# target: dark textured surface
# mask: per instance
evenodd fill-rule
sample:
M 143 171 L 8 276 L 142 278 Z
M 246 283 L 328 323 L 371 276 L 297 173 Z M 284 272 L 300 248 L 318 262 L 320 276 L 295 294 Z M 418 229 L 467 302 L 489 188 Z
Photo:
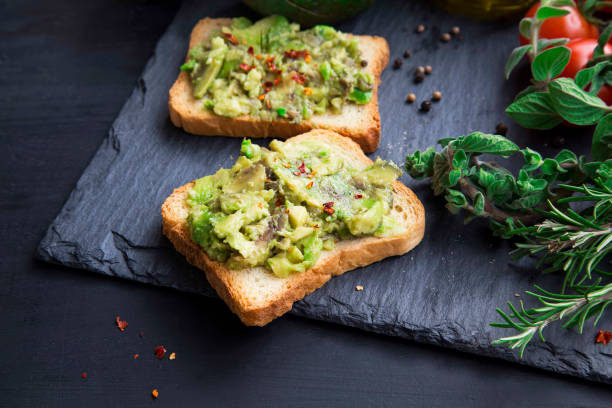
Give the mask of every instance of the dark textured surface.
M 515 364 L 288 315 L 263 328 L 244 328 L 220 300 L 109 277 L 32 260 L 34 250 L 107 132 L 178 6 L 173 3 L 116 0 L 21 1 L 0 4 L 0 141 L 3 153 L 0 168 L 0 400 L 2 407 L 176 407 L 205 406 L 252 407 L 288 406 L 457 407 L 607 407 L 612 396 L 609 386 L 553 374 Z M 152 356 L 152 349 L 160 344 L 177 353 L 176 361 L 159 361 Z M 117 314 L 130 323 L 125 333 L 119 332 L 113 324 Z M 151 388 L 159 388 L 160 398 L 154 401 L 150 397 Z M 89 373 L 86 380 L 80 379 L 83 371 Z M 140 359 L 133 360 L 132 353 L 140 353 Z
M 159 206 L 174 187 L 228 165 L 237 157 L 239 139 L 193 137 L 173 128 L 167 116 L 166 94 L 176 75 L 176 68 L 184 57 L 187 37 L 197 18 L 204 16 L 231 16 L 244 11 L 240 8 L 214 8 L 198 2 L 185 3 L 157 46 L 154 55 L 99 150 L 41 244 L 37 255 L 42 259 L 115 276 L 208 295 L 211 291 L 201 272 L 189 266 L 160 233 Z M 508 332 L 488 328 L 488 322 L 497 319 L 493 310 L 531 285 L 536 277 L 528 266 L 510 263 L 506 254 L 510 244 L 493 240 L 478 222 L 466 227 L 446 211 L 425 185 L 404 178 L 426 205 L 428 219 L 426 240 L 412 252 L 400 258 L 389 259 L 335 279 L 294 307 L 296 314 L 479 354 L 515 360 L 516 356 L 502 348 L 490 347 L 491 340 Z M 501 113 L 525 78 L 505 83 L 502 76 L 504 59 L 515 43 L 516 27 L 470 22 L 433 11 L 419 3 L 387 2 L 384 7 L 373 8 L 356 20 L 341 27 L 345 31 L 381 35 L 389 39 L 392 60 L 409 47 L 413 54 L 400 71 L 386 70 L 380 92 L 383 136 L 377 155 L 400 162 L 407 153 L 434 143 L 437 138 L 459 135 L 476 129 L 492 131 L 497 121 L 505 119 Z M 529 347 L 523 363 L 557 372 L 608 382 L 612 379 L 609 356 L 592 342 L 595 330 L 589 326 L 584 336 L 558 329 L 548 329 L 546 344 L 536 343 Z M 415 91 L 419 102 L 436 90 L 441 90 L 445 98 L 426 115 L 402 103 L 406 93 Z M 538 137 L 542 143 L 533 142 L 534 136 L 510 125 L 510 136 L 521 145 L 539 147 L 557 137 L 551 134 Z M 439 42 L 440 31 L 460 22 L 465 40 L 443 44 Z M 434 73 L 418 86 L 411 83 L 411 70 L 422 63 L 434 66 Z M 588 138 L 567 134 L 573 148 L 579 150 Z M 419 37 L 412 28 L 421 22 L 431 27 Z M 355 283 L 365 286 L 364 292 L 354 292 Z M 601 326 L 610 325 L 610 318 L 603 318 Z

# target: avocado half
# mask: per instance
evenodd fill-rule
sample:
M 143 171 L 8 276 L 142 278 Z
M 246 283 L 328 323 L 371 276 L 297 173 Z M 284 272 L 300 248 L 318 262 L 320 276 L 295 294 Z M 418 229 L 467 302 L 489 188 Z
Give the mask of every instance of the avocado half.
M 320 24 L 333 24 L 348 19 L 352 18 L 372 5 L 375 0 L 243 0 L 245 4 L 258 13 L 264 15 L 279 14 L 288 18 L 289 20 L 297 22 L 304 27 L 308 27 Z

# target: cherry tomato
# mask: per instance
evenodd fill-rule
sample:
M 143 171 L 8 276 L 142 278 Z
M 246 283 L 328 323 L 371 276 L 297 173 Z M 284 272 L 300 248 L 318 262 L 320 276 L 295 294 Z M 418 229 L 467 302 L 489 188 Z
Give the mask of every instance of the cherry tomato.
M 597 39 L 578 39 L 571 41 L 566 45 L 571 51 L 570 59 L 568 64 L 560 75 L 560 77 L 569 77 L 574 78 L 578 71 L 584 68 L 593 55 L 593 52 L 597 45 Z M 598 95 L 607 105 L 612 105 L 612 88 L 608 85 L 604 85 L 601 89 Z M 605 54 L 612 54 L 612 45 L 606 44 L 604 51 Z
M 581 14 L 578 9 L 574 7 L 565 6 L 561 8 L 571 11 L 569 14 L 561 17 L 549 18 L 542 23 L 539 33 L 539 38 L 553 39 L 554 38 L 570 38 L 568 39 L 590 38 L 597 39 L 599 35 L 599 31 L 597 27 L 586 20 Z M 524 17 L 534 17 L 541 4 L 538 2 L 532 6 Z M 520 40 L 521 45 L 529 44 L 529 40 L 521 35 Z

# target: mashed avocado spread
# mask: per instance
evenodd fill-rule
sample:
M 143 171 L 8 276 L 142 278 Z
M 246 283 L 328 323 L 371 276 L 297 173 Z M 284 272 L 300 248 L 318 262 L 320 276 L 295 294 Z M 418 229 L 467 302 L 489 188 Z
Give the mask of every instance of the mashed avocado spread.
M 355 168 L 340 152 L 338 147 L 319 141 L 307 141 L 286 143 L 274 140 L 267 149 L 243 140 L 239 158 L 231 169 L 220 169 L 217 173 L 197 180 L 187 199 L 189 214 L 187 220 L 193 240 L 203 248 L 211 259 L 222 262 L 234 269 L 263 266 L 279 277 L 285 277 L 294 272 L 302 272 L 314 265 L 323 250 L 332 250 L 338 241 L 371 235 L 379 237 L 399 233 L 404 227 L 389 215 L 393 205 L 392 183 L 401 175 L 401 170 L 393 163 L 378 159 L 368 168 Z
M 231 25 L 214 31 L 207 42 L 191 48 L 187 62 L 180 69 L 188 72 L 192 81 L 194 98 L 203 99 L 203 107 L 218 115 L 232 117 L 247 115 L 265 120 L 284 119 L 296 123 L 313 115 L 328 112 L 339 113 L 345 103 L 365 104 L 371 100 L 374 80 L 364 69 L 368 61 L 362 60 L 357 40 L 328 26 L 319 25 L 307 30 L 300 31 L 299 25 L 289 23 L 286 18 L 279 16 L 269 16 L 252 24 L 247 18 L 234 18 Z

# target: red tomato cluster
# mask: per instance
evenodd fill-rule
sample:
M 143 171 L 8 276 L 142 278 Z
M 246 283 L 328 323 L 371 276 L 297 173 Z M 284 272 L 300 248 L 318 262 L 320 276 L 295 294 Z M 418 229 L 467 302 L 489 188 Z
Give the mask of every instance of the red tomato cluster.
M 586 20 L 576 7 L 562 7 L 570 12 L 563 17 L 549 18 L 542 23 L 539 33 L 539 38 L 551 39 L 558 38 L 567 38 L 571 41 L 565 45 L 571 50 L 570 61 L 559 77 L 569 77 L 574 78 L 578 71 L 584 68 L 588 61 L 592 58 L 593 52 L 597 45 L 597 40 L 599 35 L 599 31 L 597 27 Z M 608 105 L 612 105 L 612 87 L 605 84 L 597 95 Z M 534 17 L 541 4 L 537 3 L 529 9 L 525 17 Z M 604 53 L 608 54 L 612 53 L 612 45 L 608 43 L 604 49 Z M 529 40 L 521 35 L 520 42 L 523 45 L 528 44 Z

